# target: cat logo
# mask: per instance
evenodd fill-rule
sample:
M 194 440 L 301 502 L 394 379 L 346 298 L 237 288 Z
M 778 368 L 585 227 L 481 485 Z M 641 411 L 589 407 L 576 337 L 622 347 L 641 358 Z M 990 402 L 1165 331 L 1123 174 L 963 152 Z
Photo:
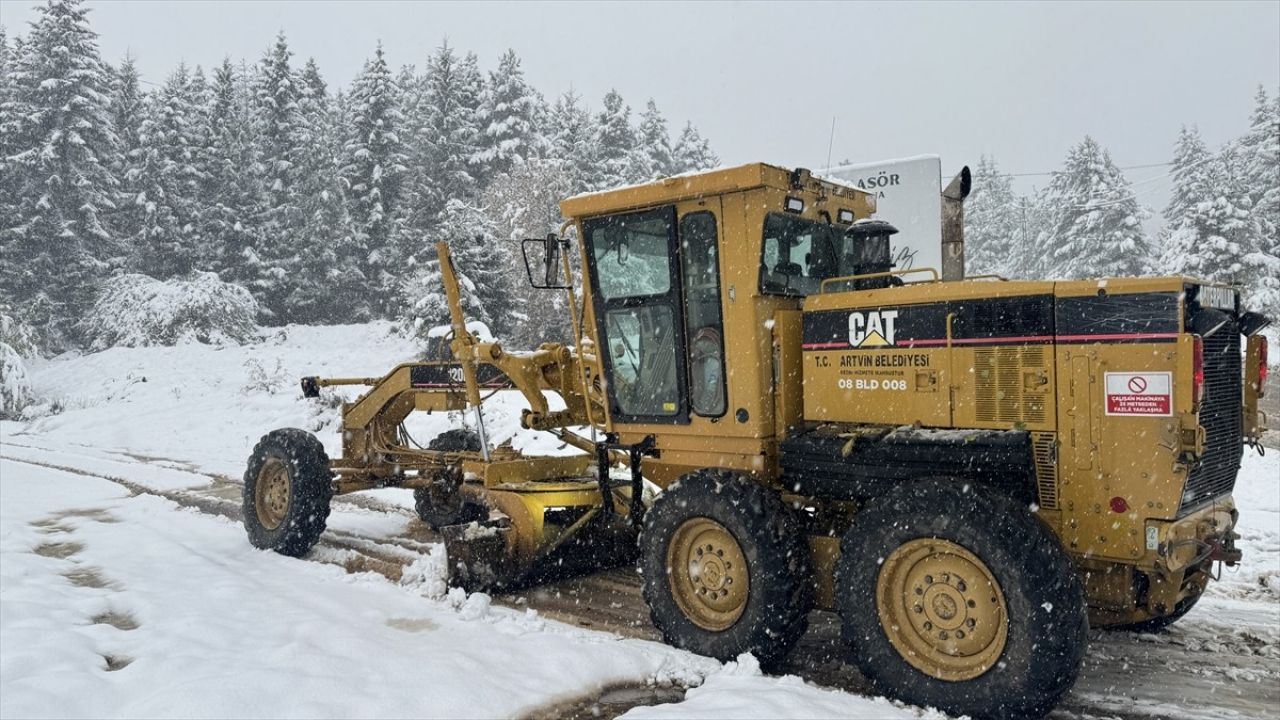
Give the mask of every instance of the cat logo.
M 881 310 L 865 312 L 851 312 L 849 316 L 849 342 L 852 347 L 886 347 L 895 345 L 895 321 L 899 312 L 895 310 Z

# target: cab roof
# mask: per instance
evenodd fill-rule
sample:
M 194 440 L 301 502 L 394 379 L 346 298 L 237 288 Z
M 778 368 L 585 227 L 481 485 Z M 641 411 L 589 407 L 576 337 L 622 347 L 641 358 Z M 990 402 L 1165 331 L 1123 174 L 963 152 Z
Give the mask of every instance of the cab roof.
M 792 170 L 763 163 L 753 163 L 740 166 L 686 174 L 659 179 L 651 182 L 573 196 L 560 202 L 561 213 L 567 218 L 578 218 L 612 213 L 709 196 L 720 195 L 760 187 L 771 187 L 784 190 L 794 190 Z M 867 204 L 873 202 L 873 195 L 847 185 L 810 177 L 805 184 L 803 191 L 827 193 L 839 197 L 855 198 L 861 196 Z

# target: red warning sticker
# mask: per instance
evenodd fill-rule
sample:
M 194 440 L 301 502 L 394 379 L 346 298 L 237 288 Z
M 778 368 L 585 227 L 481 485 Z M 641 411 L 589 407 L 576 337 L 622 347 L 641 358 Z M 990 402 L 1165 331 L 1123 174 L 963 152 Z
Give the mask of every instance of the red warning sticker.
M 1165 372 L 1109 372 L 1105 374 L 1106 415 L 1147 416 L 1168 416 L 1172 414 L 1172 388 L 1171 373 Z

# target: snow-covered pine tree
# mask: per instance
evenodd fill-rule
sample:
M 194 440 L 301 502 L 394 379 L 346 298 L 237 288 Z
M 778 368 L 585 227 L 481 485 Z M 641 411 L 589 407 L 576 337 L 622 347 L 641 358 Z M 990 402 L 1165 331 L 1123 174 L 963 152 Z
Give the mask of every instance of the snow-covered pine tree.
M 1064 278 L 1131 276 L 1143 274 L 1152 264 L 1151 251 L 1141 223 L 1150 214 L 1138 204 L 1130 184 L 1110 158 L 1110 154 L 1089 136 L 1070 150 L 1062 170 L 1054 173 L 1049 188 L 1049 196 L 1055 213 L 1047 244 L 1049 276 Z
M 1030 193 L 1018 199 L 1018 218 L 1019 230 L 1009 266 L 1006 270 L 1007 276 L 1025 279 L 1042 279 L 1051 277 L 1049 263 L 1053 258 L 1044 250 L 1051 236 L 1054 218 L 1054 210 L 1048 189 L 1033 189 Z
M 1207 193 L 1189 204 L 1179 223 L 1172 231 L 1166 261 L 1171 272 L 1232 284 L 1245 284 L 1248 279 L 1248 270 L 1244 257 L 1259 234 L 1256 220 L 1250 211 L 1251 204 L 1244 177 L 1236 170 L 1242 165 L 1238 147 L 1229 144 L 1208 164 L 1203 179 Z
M 598 148 L 593 120 L 590 112 L 583 106 L 580 96 L 570 90 L 559 97 L 549 113 L 549 129 L 550 155 L 562 161 L 562 171 L 566 175 L 570 195 L 596 189 L 595 181 L 598 164 Z
M 604 97 L 602 110 L 596 115 L 595 141 L 598 157 L 597 173 L 592 184 L 599 189 L 609 188 L 636 182 L 641 179 L 643 168 L 637 161 L 635 134 L 630 122 L 631 109 L 616 90 L 610 90 Z
M 1274 99 L 1269 100 L 1264 89 L 1259 85 L 1248 132 L 1239 142 L 1240 171 L 1252 205 L 1251 210 L 1258 234 L 1244 255 L 1246 295 L 1254 306 L 1273 317 L 1280 316 L 1280 90 Z
M 1163 214 L 1165 225 L 1160 234 L 1160 267 L 1163 272 L 1178 273 L 1185 272 L 1188 261 L 1188 253 L 1194 250 L 1182 244 L 1198 239 L 1198 232 L 1179 232 L 1188 218 L 1188 213 L 1200 203 L 1212 197 L 1218 190 L 1214 185 L 1215 158 L 1201 138 L 1197 127 L 1183 126 L 1176 141 L 1170 174 L 1173 181 L 1172 194 Z
M 965 206 L 965 262 L 967 274 L 989 274 L 1012 275 L 1016 269 L 1014 255 L 1019 243 L 1022 214 L 1021 200 L 1013 191 L 1011 177 L 1000 172 L 994 157 L 981 156 L 973 176 L 973 191 Z
M 180 64 L 161 89 L 150 98 L 148 115 L 141 128 L 141 162 L 136 178 L 139 191 L 135 201 L 142 206 L 140 234 L 134 240 L 131 267 L 161 281 L 186 274 L 197 268 L 201 253 L 205 252 L 201 238 L 200 210 L 205 201 L 200 197 L 203 181 L 198 155 L 201 142 L 197 104 L 190 74 L 184 64 Z
M 344 283 L 356 282 L 349 290 L 351 301 L 363 300 L 374 314 L 387 314 L 391 308 L 396 273 L 408 260 L 397 245 L 399 226 L 397 210 L 407 161 L 398 133 L 399 126 L 403 119 L 397 104 L 397 90 L 379 43 L 373 59 L 367 63 L 352 87 L 350 100 L 351 118 L 343 154 L 342 175 L 348 190 L 353 228 L 353 239 L 346 257 L 339 257 L 339 266 L 344 274 Z
M 469 121 L 465 126 L 465 138 L 459 142 L 469 150 L 468 163 L 469 172 L 473 180 L 472 199 L 492 175 L 489 165 L 482 152 L 482 147 L 485 123 L 482 117 L 487 87 L 484 75 L 480 69 L 478 57 L 475 52 L 468 52 L 457 66 L 459 108 Z M 449 195 L 445 201 L 455 198 Z
M 255 254 L 255 216 L 261 203 L 260 182 L 249 101 L 250 91 L 247 76 L 226 58 L 214 72 L 207 114 L 209 131 L 201 155 L 202 176 L 205 182 L 201 195 L 204 202 L 204 235 L 208 244 L 209 267 L 224 280 L 250 284 L 255 277 L 256 268 L 250 268 L 247 260 Z
M 17 199 L 16 208 L 1 231 L 4 260 L 0 264 L 0 293 L 12 299 L 19 314 L 32 325 L 49 329 L 47 336 L 57 346 L 75 338 L 74 323 L 93 300 L 96 281 L 106 269 L 103 259 L 115 256 L 114 240 L 104 222 L 113 211 L 117 181 L 110 169 L 118 164 L 118 152 L 109 105 L 109 79 L 87 18 L 88 11 L 80 0 L 49 0 L 39 11 L 20 54 L 13 61 L 11 99 L 4 110 L 8 156 L 4 165 L 6 193 Z
M 673 154 L 676 172 L 681 173 L 706 170 L 715 168 L 720 165 L 720 158 L 711 150 L 708 142 L 697 130 L 691 122 L 687 122 L 673 149 Z
M 542 153 L 542 137 L 536 124 L 540 97 L 526 81 L 515 51 L 508 49 L 501 58 L 497 70 L 491 73 L 481 107 L 479 123 L 483 129 L 480 138 L 479 160 L 484 164 L 487 179 L 506 172 L 516 163 L 522 162 Z
M 470 292 L 474 294 L 475 302 L 464 309 L 469 320 L 479 320 L 486 323 L 495 335 L 502 336 L 510 330 L 514 299 L 511 292 L 511 261 L 508 243 L 498 241 L 496 236 L 497 224 L 488 209 L 477 204 L 459 199 L 450 199 L 441 214 L 439 227 L 433 241 L 444 241 L 448 243 L 456 267 L 473 287 Z
M 293 290 L 285 301 L 287 314 L 294 322 L 314 323 L 343 321 L 353 322 L 369 319 L 356 308 L 344 307 L 334 295 L 343 278 L 338 258 L 350 255 L 350 221 L 342 190 L 339 131 L 326 84 L 314 59 L 308 59 L 301 73 L 299 106 L 303 141 L 299 155 L 299 201 L 302 211 L 300 238 L 303 244 Z
M 0 24 L 0 178 L 8 179 L 12 177 L 6 164 L 12 148 L 12 135 L 17 130 L 11 114 L 17 109 L 12 106 L 14 81 L 14 59 L 19 51 L 10 47 L 7 32 L 4 26 Z M 17 206 L 16 188 L 5 185 L 4 192 L 0 192 L 0 248 L 5 247 L 5 229 L 18 224 L 16 220 Z M 20 44 L 20 37 L 15 40 Z
M 483 205 L 494 220 L 497 242 L 511 250 L 508 254 L 510 287 L 514 302 L 501 340 L 511 348 L 530 349 L 545 341 L 569 341 L 570 335 L 563 293 L 532 288 L 528 282 L 520 244 L 521 239 L 543 237 L 557 230 L 562 221 L 558 204 L 560 200 L 572 194 L 571 179 L 564 170 L 567 160 L 535 158 L 514 166 L 491 182 L 482 196 Z
M 676 166 L 666 121 L 660 112 L 654 99 L 650 98 L 647 103 L 645 111 L 640 115 L 640 121 L 637 133 L 637 151 L 639 160 L 643 163 L 643 179 L 653 179 L 677 174 Z
M 1280 232 L 1280 92 L 1274 100 L 1269 99 L 1264 88 L 1260 84 L 1255 95 L 1255 106 L 1250 118 L 1250 128 L 1239 141 L 1243 174 L 1247 189 L 1260 225 L 1271 242 L 1267 243 L 1274 249 L 1277 236 Z
M 469 200 L 477 195 L 478 185 L 475 173 L 478 135 L 477 116 L 483 80 L 474 64 L 474 58 L 460 60 L 445 40 L 428 60 L 419 103 L 421 128 L 419 136 L 414 139 L 416 179 L 411 190 L 405 221 L 406 237 L 420 239 L 433 234 L 447 200 L 457 198 Z
M 1212 190 L 1210 176 L 1213 170 L 1213 155 L 1204 143 L 1196 126 L 1188 127 L 1184 125 L 1181 129 L 1175 147 L 1170 175 L 1173 182 L 1173 193 L 1162 215 L 1168 225 L 1175 226 L 1180 223 L 1188 209 L 1210 194 Z
M 141 90 L 139 74 L 133 57 L 127 55 L 115 73 L 111 96 L 111 111 L 114 129 L 118 142 L 117 166 L 112 169 L 119 182 L 116 200 L 116 211 L 113 215 L 111 226 L 116 237 L 127 240 L 138 237 L 142 229 L 144 209 L 137 201 L 142 189 L 140 174 L 142 146 L 142 129 L 146 116 L 146 94 Z
M 256 219 L 259 243 L 249 260 L 253 275 L 249 287 L 262 304 L 267 317 L 274 325 L 287 323 L 285 300 L 292 292 L 300 244 L 298 234 L 302 226 L 302 211 L 298 199 L 298 163 L 303 134 L 298 104 L 300 82 L 290 63 L 292 54 L 284 34 L 280 33 L 259 64 L 259 71 L 254 90 L 255 129 L 259 156 L 258 170 L 263 202 Z

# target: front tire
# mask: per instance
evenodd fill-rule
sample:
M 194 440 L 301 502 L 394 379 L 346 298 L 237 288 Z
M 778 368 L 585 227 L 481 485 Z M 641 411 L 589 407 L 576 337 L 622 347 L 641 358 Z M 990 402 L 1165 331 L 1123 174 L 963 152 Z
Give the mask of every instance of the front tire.
M 418 488 L 414 489 L 415 510 L 419 518 L 434 530 L 438 531 L 444 526 L 484 519 L 488 514 L 487 509 L 480 504 L 467 500 L 458 490 L 463 481 L 460 469 L 450 468 L 441 472 L 430 488 Z M 468 428 L 446 430 L 428 443 L 427 450 L 445 452 L 479 452 L 481 448 L 479 436 Z
M 777 493 L 736 472 L 707 468 L 685 476 L 660 495 L 646 515 L 640 540 L 643 593 L 654 623 L 668 644 L 722 660 L 729 660 L 749 651 L 766 667 L 782 660 L 807 628 L 807 615 L 813 604 L 809 549 L 792 515 Z
M 861 672 L 881 691 L 905 701 L 978 717 L 1032 718 L 1048 712 L 1076 681 L 1087 642 L 1088 619 L 1084 590 L 1056 537 L 1026 507 L 986 488 L 949 481 L 915 481 L 867 504 L 843 539 L 837 574 L 837 602 L 843 625 L 843 638 Z
M 320 441 L 306 431 L 289 428 L 272 431 L 259 441 L 250 457 L 244 478 L 243 501 L 243 521 L 251 544 L 260 549 L 269 549 L 295 558 L 304 555 L 314 546 L 325 529 L 333 491 L 329 460 Z

